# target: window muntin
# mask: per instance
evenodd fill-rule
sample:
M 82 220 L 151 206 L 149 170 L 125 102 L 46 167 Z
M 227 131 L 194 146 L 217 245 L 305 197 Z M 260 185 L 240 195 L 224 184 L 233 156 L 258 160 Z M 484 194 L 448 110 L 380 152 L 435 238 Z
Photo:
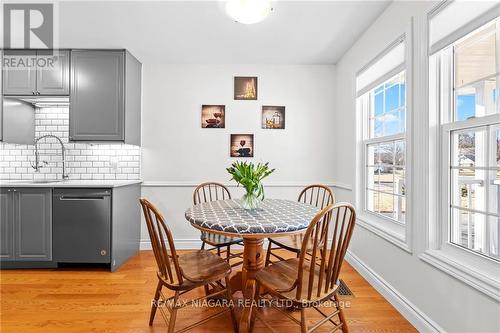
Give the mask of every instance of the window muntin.
M 402 71 L 360 97 L 365 108 L 364 116 L 367 121 L 364 129 L 365 173 L 365 210 L 396 222 L 405 223 L 406 215 L 405 174 L 406 170 L 405 161 L 406 143 L 405 139 L 406 121 L 406 92 L 405 71 Z
M 443 109 L 442 119 L 447 120 L 442 124 L 443 134 L 448 136 L 450 157 L 444 161 L 449 167 L 449 177 L 448 220 L 449 226 L 448 242 L 499 261 L 500 229 L 500 123 L 497 117 L 490 117 L 479 123 L 474 119 L 499 113 L 500 109 L 498 100 L 500 56 L 497 51 L 500 32 L 497 19 L 478 29 L 451 46 L 451 52 L 445 49 L 441 53 L 443 67 L 450 64 L 453 75 L 452 84 L 454 99 L 450 110 Z M 446 57 L 451 57 L 450 61 L 446 61 Z

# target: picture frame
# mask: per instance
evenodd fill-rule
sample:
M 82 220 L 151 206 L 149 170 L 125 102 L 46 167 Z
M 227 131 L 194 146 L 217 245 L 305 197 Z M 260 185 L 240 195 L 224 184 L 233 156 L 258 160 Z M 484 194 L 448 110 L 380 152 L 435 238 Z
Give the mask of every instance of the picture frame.
M 258 100 L 258 77 L 254 76 L 234 76 L 234 100 Z
M 254 134 L 230 134 L 230 157 L 249 158 L 253 158 L 255 153 L 254 146 L 255 141 L 254 138 Z
M 285 106 L 262 106 L 261 125 L 261 129 L 285 129 Z
M 225 105 L 202 105 L 201 112 L 201 128 L 225 128 Z

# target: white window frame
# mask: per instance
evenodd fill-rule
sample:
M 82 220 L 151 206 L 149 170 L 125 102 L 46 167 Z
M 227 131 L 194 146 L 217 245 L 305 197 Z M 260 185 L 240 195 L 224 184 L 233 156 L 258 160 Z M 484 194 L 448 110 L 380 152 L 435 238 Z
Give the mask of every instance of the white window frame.
M 442 59 L 429 53 L 429 57 L 425 62 L 429 70 L 428 84 L 429 90 L 429 124 L 430 128 L 429 149 L 429 168 L 438 172 L 430 172 L 429 184 L 430 198 L 430 212 L 428 228 L 426 232 L 427 238 L 424 250 L 420 255 L 420 259 L 438 268 L 500 302 L 500 265 L 498 261 L 461 246 L 449 242 L 450 228 L 450 204 L 449 200 L 451 188 L 450 167 L 450 150 L 451 132 L 457 130 L 483 126 L 487 127 L 500 122 L 500 114 L 494 114 L 462 121 L 450 122 L 454 108 L 453 77 L 453 64 L 452 55 L 448 54 Z M 431 10 L 427 19 L 427 28 L 430 19 L 434 14 Z M 434 207 L 431 203 L 435 197 L 437 203 Z M 469 25 L 475 27 L 472 31 L 479 27 L 476 23 Z
M 383 76 L 381 80 L 376 80 L 377 84 L 382 83 L 405 70 L 406 100 L 406 109 L 405 113 L 406 123 L 406 131 L 399 134 L 377 138 L 365 139 L 365 131 L 368 119 L 366 113 L 368 105 L 362 105 L 368 99 L 362 98 L 356 98 L 356 130 L 357 134 L 356 155 L 356 204 L 358 208 L 358 225 L 370 231 L 406 251 L 412 253 L 411 239 L 412 211 L 411 203 L 412 193 L 411 167 L 412 161 L 412 146 L 411 142 L 412 132 L 411 126 L 413 117 L 412 88 L 412 68 L 411 63 L 412 53 L 411 23 L 407 30 L 400 36 L 386 47 L 369 63 L 356 73 L 356 77 L 372 64 L 387 54 L 401 43 L 405 43 L 405 56 L 404 64 Z M 370 144 L 389 141 L 405 140 L 405 191 L 406 209 L 405 224 L 366 210 L 367 183 L 367 152 L 366 147 Z M 363 94 L 367 89 L 363 88 Z

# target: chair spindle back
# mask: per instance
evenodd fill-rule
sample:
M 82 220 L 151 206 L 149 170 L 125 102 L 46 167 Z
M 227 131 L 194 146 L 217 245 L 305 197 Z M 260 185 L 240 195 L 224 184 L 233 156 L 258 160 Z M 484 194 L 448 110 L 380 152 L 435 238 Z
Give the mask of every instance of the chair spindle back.
M 319 298 L 331 294 L 335 289 L 342 263 L 350 241 L 355 223 L 356 215 L 354 207 L 347 203 L 341 203 L 337 204 L 331 204 L 322 209 L 313 219 L 305 233 L 299 258 L 299 267 L 297 281 L 297 299 L 310 300 L 313 296 Z M 305 291 L 302 284 L 304 278 L 307 278 L 308 283 Z M 333 235 L 330 247 L 328 245 L 328 239 L 329 235 Z
M 318 184 L 313 184 L 315 185 L 310 185 L 304 188 L 301 192 L 297 201 L 308 204 L 313 205 L 321 209 L 322 209 L 331 204 L 335 204 L 335 198 L 330 188 L 324 185 Z
M 165 282 L 171 285 L 179 285 L 183 283 L 182 275 L 171 231 L 166 224 L 163 216 L 155 206 L 146 199 L 143 198 L 139 200 L 142 207 L 148 230 L 151 241 L 154 254 L 158 267 L 159 273 Z
M 194 205 L 201 204 L 199 203 L 204 203 L 216 200 L 220 200 L 231 199 L 230 193 L 227 187 L 222 184 L 214 182 L 206 182 L 197 186 L 194 191 L 193 196 L 193 201 Z

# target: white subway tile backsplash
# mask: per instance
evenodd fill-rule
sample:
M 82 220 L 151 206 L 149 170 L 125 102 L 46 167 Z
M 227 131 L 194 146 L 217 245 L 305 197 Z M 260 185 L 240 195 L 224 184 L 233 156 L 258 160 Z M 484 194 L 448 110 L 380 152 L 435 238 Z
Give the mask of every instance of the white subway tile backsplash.
M 127 179 L 140 179 L 140 147 L 122 144 L 103 144 L 69 143 L 69 108 L 36 108 L 35 113 L 35 137 L 50 134 L 59 136 L 65 144 L 67 166 L 70 179 L 100 180 Z M 37 172 L 31 167 L 34 162 L 34 145 L 17 145 L 0 142 L 0 179 L 5 180 L 28 179 L 53 179 L 60 178 L 62 173 L 62 163 L 59 143 L 55 139 L 47 138 L 44 142 L 40 142 L 38 146 L 40 160 L 49 163 Z M 113 162 L 117 163 L 117 168 L 111 168 Z

